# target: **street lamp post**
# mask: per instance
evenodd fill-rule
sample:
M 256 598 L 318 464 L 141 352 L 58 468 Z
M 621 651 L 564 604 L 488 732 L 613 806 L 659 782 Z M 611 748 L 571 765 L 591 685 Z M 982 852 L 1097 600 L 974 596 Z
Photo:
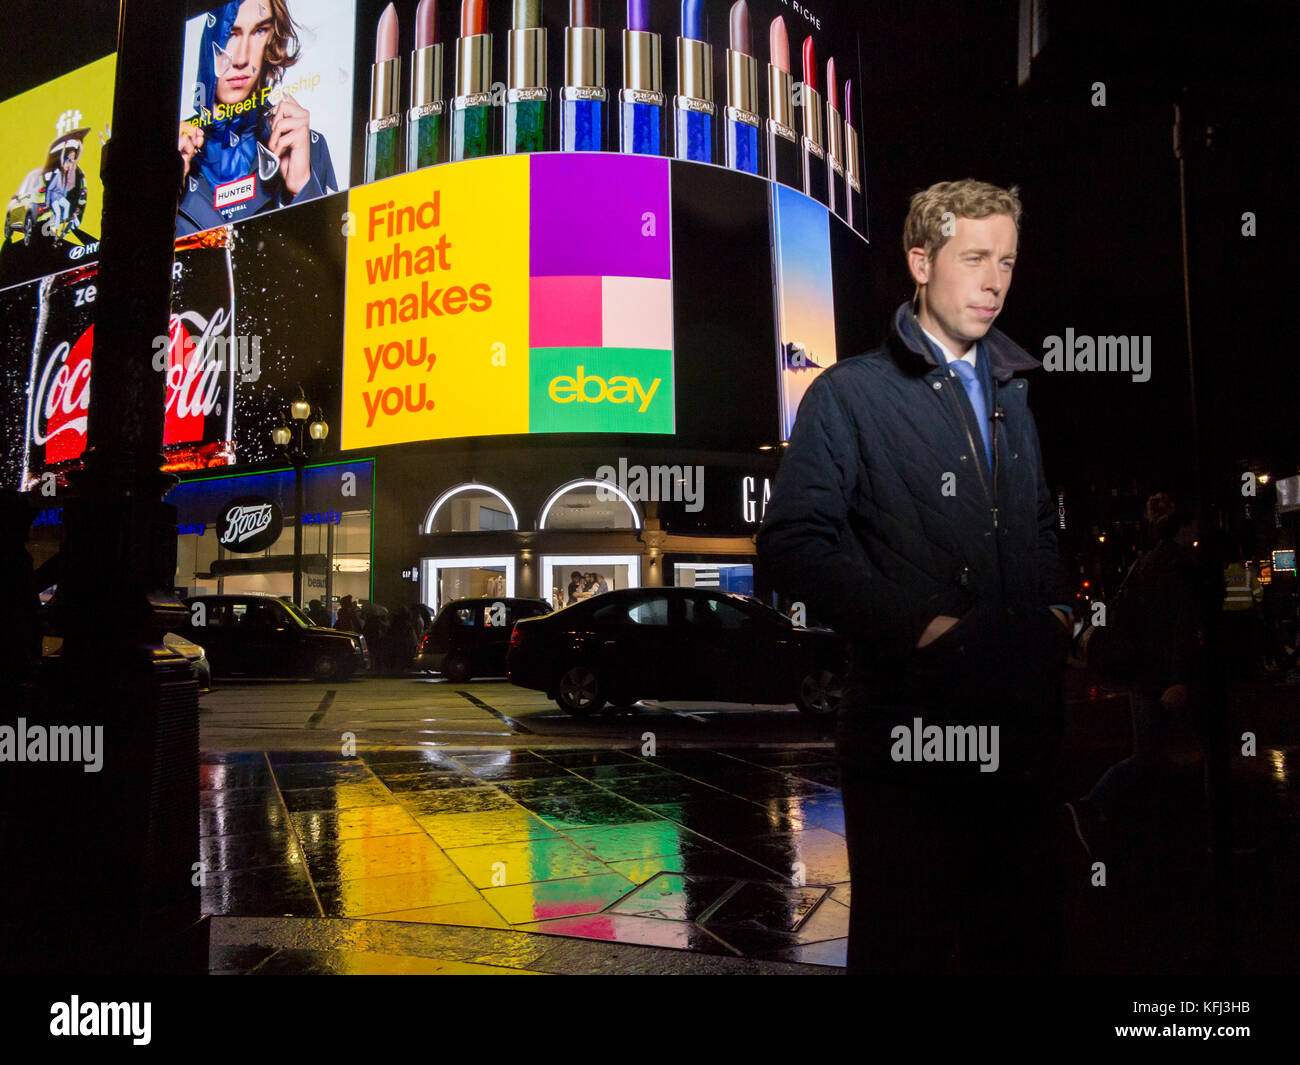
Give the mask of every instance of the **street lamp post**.
M 293 600 L 295 605 L 301 608 L 303 604 L 302 585 L 302 521 L 304 506 L 304 472 L 312 442 L 324 441 L 330 428 L 318 412 L 313 415 L 313 408 L 300 387 L 299 397 L 290 404 L 289 411 L 290 419 L 281 418 L 281 424 L 272 430 L 272 439 L 293 465 L 295 476 L 294 550 L 293 555 Z

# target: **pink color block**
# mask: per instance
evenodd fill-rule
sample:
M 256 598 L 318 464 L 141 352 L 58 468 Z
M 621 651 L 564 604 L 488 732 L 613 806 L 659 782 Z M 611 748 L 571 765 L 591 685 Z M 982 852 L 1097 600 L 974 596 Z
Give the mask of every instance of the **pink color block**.
M 530 278 L 530 347 L 567 347 L 600 346 L 602 337 L 602 278 L 598 276 L 548 276 Z

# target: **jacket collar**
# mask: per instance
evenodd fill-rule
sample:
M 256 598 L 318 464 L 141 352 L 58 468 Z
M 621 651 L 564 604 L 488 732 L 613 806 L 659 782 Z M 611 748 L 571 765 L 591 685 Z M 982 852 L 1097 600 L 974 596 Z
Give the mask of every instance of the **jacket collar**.
M 909 300 L 900 305 L 892 319 L 887 345 L 894 357 L 904 369 L 921 375 L 944 365 L 940 356 L 928 341 Z M 1000 382 L 1008 381 L 1015 373 L 1039 368 L 1041 363 L 994 326 L 979 343 L 986 351 L 993 377 Z

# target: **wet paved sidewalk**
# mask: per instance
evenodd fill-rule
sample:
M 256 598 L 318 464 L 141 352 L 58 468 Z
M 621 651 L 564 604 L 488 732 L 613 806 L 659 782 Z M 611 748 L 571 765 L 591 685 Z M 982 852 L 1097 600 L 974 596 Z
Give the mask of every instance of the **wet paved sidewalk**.
M 341 757 L 337 749 L 205 754 L 202 768 L 201 855 L 208 868 L 202 904 L 213 920 L 213 972 L 843 972 L 850 896 L 843 816 L 831 744 L 664 748 L 652 759 L 631 750 L 531 748 L 388 748 Z M 1198 973 L 1220 971 L 1213 944 L 1216 915 L 1205 836 L 1205 798 L 1198 752 L 1184 730 L 1155 786 L 1093 843 L 1108 869 L 1103 889 L 1064 814 L 1059 842 L 1066 883 L 1065 970 L 1077 973 Z M 1300 943 L 1294 900 L 1300 885 L 1300 721 L 1296 687 L 1256 685 L 1233 692 L 1231 732 L 1258 734 L 1257 754 L 1233 757 L 1230 949 L 1243 972 L 1295 972 Z M 1128 704 L 1095 692 L 1070 704 L 1062 798 L 1081 793 L 1130 748 Z
M 377 750 L 342 759 L 336 751 L 206 754 L 202 765 L 201 856 L 207 867 L 203 910 L 232 918 L 331 918 L 335 921 L 214 922 L 213 971 L 233 972 L 791 971 L 844 965 L 849 909 L 848 867 L 836 772 L 828 744 L 731 751 L 676 749 L 649 759 L 632 752 L 602 749 Z M 579 963 L 555 936 L 588 943 Z

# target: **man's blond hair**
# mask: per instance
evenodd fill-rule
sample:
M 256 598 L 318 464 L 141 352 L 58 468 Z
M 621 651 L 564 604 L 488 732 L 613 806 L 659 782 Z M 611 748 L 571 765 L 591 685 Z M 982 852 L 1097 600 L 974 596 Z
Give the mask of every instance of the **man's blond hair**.
M 1006 189 L 970 178 L 961 180 L 937 183 L 913 196 L 903 230 L 903 242 L 905 253 L 916 247 L 924 248 L 930 261 L 953 234 L 955 218 L 983 219 L 995 214 L 1008 214 L 1019 228 L 1022 212 L 1018 185 Z

